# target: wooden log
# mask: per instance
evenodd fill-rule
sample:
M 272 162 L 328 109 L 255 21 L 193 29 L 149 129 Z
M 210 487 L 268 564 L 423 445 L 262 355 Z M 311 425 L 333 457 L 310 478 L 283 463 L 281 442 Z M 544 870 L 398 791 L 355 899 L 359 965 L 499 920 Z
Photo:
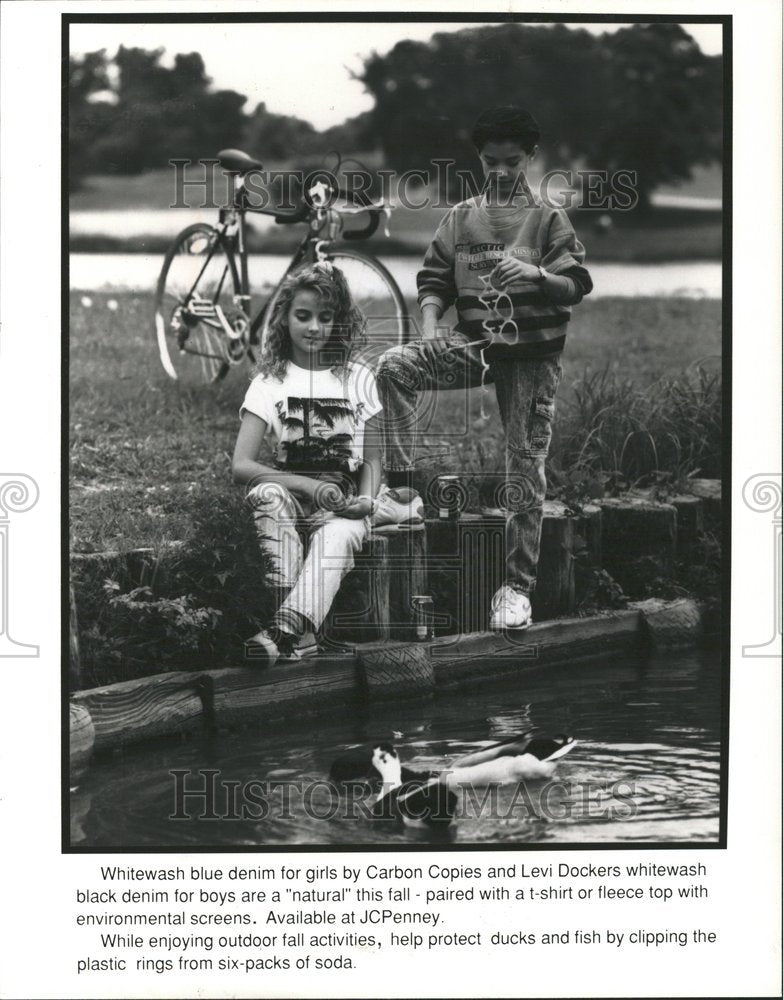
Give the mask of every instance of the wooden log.
M 320 656 L 306 659 L 294 665 L 281 665 L 269 669 L 255 670 L 249 667 L 214 670 L 205 673 L 205 693 L 209 723 L 222 728 L 260 722 L 286 722 L 355 705 L 360 693 L 357 659 L 351 650 L 342 656 Z
M 574 610 L 585 600 L 595 583 L 595 573 L 602 568 L 602 518 L 601 507 L 591 504 L 583 507 L 575 517 L 574 558 L 574 575 L 575 601 Z
M 676 550 L 677 528 L 677 513 L 673 505 L 635 497 L 601 499 L 597 503 L 602 512 L 602 565 L 626 587 L 632 589 L 638 576 L 640 563 L 645 562 L 656 565 L 658 572 L 669 574 L 673 573 Z
M 704 502 L 696 496 L 684 495 L 672 496 L 670 501 L 677 511 L 677 552 L 680 557 L 685 556 L 695 547 L 704 531 Z
M 87 709 L 94 725 L 96 750 L 112 749 L 131 743 L 161 735 L 198 730 L 203 725 L 202 702 L 203 681 L 201 674 L 194 672 L 173 672 L 150 676 L 78 692 L 73 697 L 74 703 Z
M 694 624 L 694 601 L 644 602 L 627 610 L 578 619 L 564 619 L 536 624 L 523 633 L 486 632 L 443 636 L 427 644 L 394 643 L 358 645 L 341 656 L 318 656 L 298 663 L 261 670 L 245 667 L 190 673 L 164 674 L 77 693 L 72 700 L 72 752 L 76 761 L 86 760 L 90 745 L 99 750 L 145 741 L 152 736 L 172 735 L 208 724 L 223 726 L 282 723 L 345 709 L 355 711 L 367 695 L 373 698 L 391 696 L 397 683 L 399 697 L 455 687 L 477 687 L 485 682 L 512 677 L 530 669 L 616 658 L 637 648 L 645 636 L 658 643 L 695 644 L 702 634 Z
M 563 504 L 548 502 L 545 506 L 541 535 L 541 542 L 536 585 L 532 598 L 533 616 L 537 621 L 571 613 L 575 610 L 576 595 L 575 584 L 575 535 L 576 519 L 568 514 Z
M 446 615 L 439 632 L 466 633 L 485 630 L 489 618 L 492 597 L 504 580 L 506 547 L 505 518 L 465 513 L 458 521 L 427 521 L 429 578 L 437 612 Z M 576 578 L 574 562 L 577 533 L 582 532 L 592 561 L 599 566 L 601 555 L 601 509 L 590 504 L 581 515 L 570 515 L 562 503 L 546 501 L 544 511 L 537 584 L 533 597 L 534 617 L 538 620 L 572 613 L 576 606 Z
M 88 766 L 92 755 L 96 740 L 95 728 L 88 708 L 84 705 L 71 702 L 69 709 L 69 737 L 70 751 L 69 755 L 71 780 L 78 778 Z
M 669 602 L 654 598 L 634 603 L 633 607 L 637 609 L 641 615 L 643 626 L 643 635 L 655 649 L 668 649 L 694 645 L 701 641 L 704 632 L 702 611 L 700 605 L 692 599 L 685 599 Z
M 70 558 L 71 573 L 79 587 L 81 580 L 89 576 L 110 577 L 116 580 L 123 591 L 146 585 L 160 585 L 162 573 L 167 572 L 173 563 L 180 558 L 186 543 L 178 540 L 162 543 L 156 548 L 148 547 L 125 550 L 110 550 L 94 553 L 71 553 Z
M 634 650 L 640 643 L 640 613 L 633 609 L 579 619 L 563 619 L 535 624 L 522 633 L 502 633 L 486 632 L 465 636 L 449 636 L 436 639 L 430 649 L 438 689 L 453 686 L 475 686 L 487 680 L 508 676 L 523 670 L 612 656 Z
M 81 788 L 74 788 L 71 793 L 69 806 L 70 822 L 70 843 L 72 847 L 83 842 L 86 838 L 85 826 L 89 817 L 92 804 L 92 793 L 85 791 Z
M 365 694 L 370 700 L 417 698 L 432 696 L 435 684 L 435 676 L 432 662 L 428 654 L 428 644 L 394 642 L 357 647 L 356 651 L 360 667 L 360 676 Z
M 81 594 L 84 588 L 94 587 L 99 590 L 106 577 L 117 581 L 123 590 L 130 588 L 130 581 L 127 570 L 126 554 L 116 551 L 95 553 L 70 553 L 70 582 L 74 586 L 76 594 Z
M 677 512 L 677 552 L 679 556 L 686 554 L 695 545 L 704 529 L 704 503 L 698 496 L 686 494 L 665 497 L 665 502 L 674 506 Z M 657 498 L 655 491 L 651 488 L 636 488 L 631 491 L 630 496 L 639 497 L 655 503 Z
M 77 610 L 74 588 L 71 582 L 69 588 L 69 685 L 71 691 L 79 690 L 82 685 L 82 677 Z
M 459 521 L 427 520 L 429 591 L 433 598 L 436 618 L 436 631 L 440 634 L 469 633 L 485 629 L 489 619 L 492 596 L 503 581 L 505 569 L 505 519 L 466 514 Z
M 390 611 L 389 628 L 390 637 L 402 641 L 410 641 L 415 639 L 415 617 L 412 599 L 415 595 L 428 595 L 427 556 L 427 531 L 418 531 L 389 536 L 388 564 L 389 568 L 389 607 Z
M 588 559 L 593 566 L 598 567 L 602 566 L 602 515 L 601 508 L 596 504 L 587 504 L 582 507 L 581 511 L 577 516 L 578 531 L 585 541 Z
M 322 630 L 322 636 L 325 642 L 367 642 L 388 639 L 390 634 L 389 577 L 389 540 L 384 536 L 372 535 L 357 558 L 355 568 L 345 577 Z
M 721 516 L 722 498 L 722 480 L 710 479 L 688 479 L 683 491 L 699 498 L 703 501 L 706 514 L 710 520 L 719 521 Z

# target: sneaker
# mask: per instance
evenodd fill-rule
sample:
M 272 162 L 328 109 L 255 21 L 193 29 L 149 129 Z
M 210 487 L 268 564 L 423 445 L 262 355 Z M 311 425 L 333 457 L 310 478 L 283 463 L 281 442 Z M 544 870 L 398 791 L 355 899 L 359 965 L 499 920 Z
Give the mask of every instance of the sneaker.
M 319 650 L 316 635 L 312 632 L 307 632 L 299 639 L 294 649 L 294 654 L 301 659 L 318 655 Z
M 501 631 L 512 629 L 521 630 L 528 628 L 532 621 L 531 605 L 528 597 L 505 584 L 496 593 L 493 598 L 491 607 L 490 630 Z
M 398 487 L 384 490 L 379 496 L 376 509 L 370 521 L 373 532 L 380 534 L 390 534 L 402 531 L 420 531 L 424 529 L 424 507 L 420 496 L 414 489 L 407 487 Z
M 244 658 L 257 668 L 272 667 L 277 663 L 294 663 L 300 661 L 300 655 L 296 647 L 296 637 L 290 634 L 276 630 L 263 629 L 255 635 L 244 642 Z

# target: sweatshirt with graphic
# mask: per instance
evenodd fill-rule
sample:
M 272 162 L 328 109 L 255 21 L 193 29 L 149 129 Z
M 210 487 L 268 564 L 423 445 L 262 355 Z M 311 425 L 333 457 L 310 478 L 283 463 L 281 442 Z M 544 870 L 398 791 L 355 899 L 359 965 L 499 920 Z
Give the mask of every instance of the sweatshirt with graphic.
M 444 217 L 425 256 L 424 264 L 417 278 L 419 304 L 436 303 L 442 312 L 455 303 L 460 321 L 455 329 L 475 341 L 490 342 L 487 358 L 537 357 L 562 351 L 571 308 L 593 289 L 591 278 L 583 264 L 586 254 L 564 210 L 540 204 L 537 200 L 524 205 L 492 206 L 481 195 L 455 205 Z M 517 281 L 500 293 L 490 284 L 489 276 L 500 260 L 511 255 L 570 279 L 568 291 L 553 302 L 537 282 Z

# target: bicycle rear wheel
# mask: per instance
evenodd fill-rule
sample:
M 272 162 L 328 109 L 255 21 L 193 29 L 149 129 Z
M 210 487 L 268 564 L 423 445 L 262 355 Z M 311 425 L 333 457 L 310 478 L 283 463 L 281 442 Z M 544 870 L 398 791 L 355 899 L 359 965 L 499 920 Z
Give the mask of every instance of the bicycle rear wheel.
M 190 385 L 213 383 L 223 378 L 231 366 L 242 360 L 247 352 L 248 322 L 239 304 L 240 282 L 234 256 L 215 228 L 204 223 L 197 223 L 182 231 L 166 253 L 155 295 L 155 333 L 161 362 L 166 373 L 173 379 Z
M 390 347 L 406 343 L 408 338 L 408 317 L 405 301 L 394 279 L 386 267 L 374 258 L 357 251 L 338 249 L 327 253 L 327 259 L 344 273 L 354 301 L 367 318 L 367 343 L 360 353 L 359 359 L 373 366 L 382 353 Z M 260 341 L 262 348 L 280 291 L 279 286 L 265 306 L 264 318 L 260 332 Z

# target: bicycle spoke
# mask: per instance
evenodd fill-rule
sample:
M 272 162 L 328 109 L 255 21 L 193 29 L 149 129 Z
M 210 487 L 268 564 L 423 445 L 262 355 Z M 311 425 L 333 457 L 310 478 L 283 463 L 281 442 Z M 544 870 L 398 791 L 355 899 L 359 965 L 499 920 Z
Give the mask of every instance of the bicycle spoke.
M 221 320 L 220 313 L 231 327 L 235 319 L 245 322 L 235 298 L 239 292 L 238 274 L 230 254 L 217 239 L 216 231 L 204 224 L 197 224 L 183 232 L 167 255 L 156 296 L 156 333 L 161 360 L 167 373 L 183 383 L 210 383 L 222 378 L 232 363 L 240 361 L 244 355 L 243 342 L 240 336 L 230 337 Z

